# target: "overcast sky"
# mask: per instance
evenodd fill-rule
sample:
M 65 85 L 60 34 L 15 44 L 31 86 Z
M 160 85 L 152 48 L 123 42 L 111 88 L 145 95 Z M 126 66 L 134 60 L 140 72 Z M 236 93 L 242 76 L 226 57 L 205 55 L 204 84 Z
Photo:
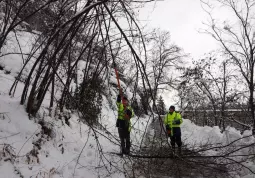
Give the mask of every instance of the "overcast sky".
M 190 56 L 196 59 L 203 55 L 205 53 L 209 52 L 218 48 L 216 41 L 210 36 L 206 34 L 199 33 L 198 30 L 206 27 L 201 22 L 206 22 L 208 17 L 202 8 L 199 0 L 166 0 L 162 1 L 159 1 L 155 3 L 148 3 L 144 8 L 140 10 L 140 14 L 139 18 L 144 26 L 146 24 L 148 28 L 154 27 L 155 28 L 159 28 L 170 32 L 172 42 L 183 48 L 185 53 L 190 53 Z M 177 107 L 178 98 L 174 97 L 178 92 L 174 91 L 170 92 L 168 91 L 161 94 L 164 100 L 167 108 L 171 105 L 176 105 L 177 109 L 181 109 Z
M 217 48 L 217 45 L 215 41 L 211 36 L 204 34 L 198 33 L 199 29 L 206 27 L 201 22 L 205 22 L 208 17 L 201 7 L 199 0 L 165 0 L 163 1 L 159 1 L 155 3 L 148 3 L 145 8 L 140 11 L 139 19 L 143 21 L 141 22 L 148 25 L 148 27 L 158 27 L 162 29 L 170 32 L 172 41 L 179 46 L 183 48 L 186 53 L 190 53 L 192 57 L 197 58 L 205 53 Z

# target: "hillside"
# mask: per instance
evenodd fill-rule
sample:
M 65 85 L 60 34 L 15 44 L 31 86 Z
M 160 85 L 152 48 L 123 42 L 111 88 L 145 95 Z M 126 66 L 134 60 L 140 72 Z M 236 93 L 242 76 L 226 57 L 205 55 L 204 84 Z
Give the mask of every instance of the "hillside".
M 125 177 L 148 177 L 141 170 L 142 168 L 133 167 L 138 160 L 131 157 L 125 156 L 122 158 L 114 154 L 119 152 L 119 141 L 118 134 L 115 124 L 117 112 L 115 104 L 117 92 L 117 88 L 113 85 L 108 88 L 109 95 L 103 95 L 101 113 L 99 121 L 100 125 L 94 126 L 82 122 L 79 113 L 66 109 L 61 113 L 57 110 L 55 102 L 53 109 L 49 110 L 50 91 L 47 92 L 44 102 L 36 116 L 29 117 L 25 109 L 25 105 L 20 105 L 20 98 L 24 84 L 21 80 L 18 84 L 14 96 L 9 96 L 9 90 L 22 65 L 23 61 L 21 55 L 13 54 L 0 57 L 0 64 L 3 68 L 0 72 L 0 84 L 1 88 L 0 107 L 0 177 L 7 178 L 14 178 L 18 177 L 45 178 L 75 177 L 79 178 L 108 177 L 118 178 Z M 191 122 L 188 118 L 184 118 L 184 122 L 181 127 L 184 146 L 190 150 L 197 151 L 202 156 L 220 156 L 220 159 L 214 161 L 225 162 L 223 158 L 227 157 L 233 159 L 241 164 L 228 167 L 231 175 L 244 178 L 250 178 L 254 177 L 255 168 L 254 157 L 255 152 L 254 147 L 255 138 L 251 136 L 251 131 L 245 131 L 242 135 L 236 129 L 229 127 L 222 134 L 219 127 L 200 127 Z M 150 126 L 152 119 L 151 115 L 146 115 L 143 117 L 136 116 L 132 119 L 133 129 L 131 133 L 132 145 L 131 153 L 135 155 L 141 156 L 140 160 L 151 160 L 142 157 L 146 155 L 140 151 L 143 147 L 148 147 L 155 142 L 153 140 L 157 130 Z M 33 34 L 21 32 L 19 36 L 20 43 L 24 53 L 29 50 L 34 37 Z M 18 49 L 12 33 L 5 47 L 5 53 L 14 52 Z M 33 60 L 27 66 L 23 75 L 26 76 L 33 64 Z M 114 70 L 112 70 L 112 74 L 109 79 L 110 82 L 117 84 L 114 75 Z M 152 156 L 162 153 L 154 151 L 146 154 Z M 81 62 L 78 69 L 81 73 L 85 63 Z M 180 159 L 185 162 L 191 159 L 188 156 Z M 132 96 L 131 89 L 127 88 L 127 95 Z M 126 84 L 121 82 L 122 86 Z

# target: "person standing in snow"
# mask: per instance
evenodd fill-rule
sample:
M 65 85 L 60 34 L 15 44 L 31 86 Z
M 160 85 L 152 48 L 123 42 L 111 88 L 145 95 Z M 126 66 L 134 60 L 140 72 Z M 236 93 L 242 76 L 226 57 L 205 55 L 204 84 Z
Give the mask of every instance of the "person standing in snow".
M 182 144 L 181 137 L 181 131 L 180 126 L 182 123 L 183 122 L 182 117 L 180 113 L 175 111 L 175 107 L 174 106 L 170 106 L 169 111 L 166 115 L 164 119 L 164 125 L 165 123 L 167 133 L 170 138 L 171 142 L 171 147 L 172 145 L 173 152 L 175 152 L 175 144 L 179 145 L 178 146 L 178 151 L 180 155 L 181 153 L 181 148 Z
M 117 103 L 118 111 L 118 116 L 116 124 L 116 126 L 118 129 L 119 136 L 121 143 L 121 154 L 129 154 L 130 152 L 131 143 L 130 140 L 131 122 L 130 120 L 134 115 L 133 109 L 129 106 L 129 102 L 126 96 L 123 97 L 121 103 L 121 97 L 122 96 L 118 95 L 116 105 Z

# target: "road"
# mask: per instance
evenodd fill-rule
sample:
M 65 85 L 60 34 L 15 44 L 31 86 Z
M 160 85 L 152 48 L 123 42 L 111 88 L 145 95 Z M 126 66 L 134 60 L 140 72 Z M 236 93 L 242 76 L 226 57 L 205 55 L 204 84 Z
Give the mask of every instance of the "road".
M 186 148 L 188 147 L 184 144 L 182 148 L 182 155 L 177 155 L 173 154 L 170 144 L 170 140 L 165 135 L 159 120 L 156 117 L 155 121 L 150 124 L 146 135 L 145 144 L 144 148 L 137 154 L 145 156 L 147 158 L 134 158 L 135 160 L 134 166 L 139 174 L 147 178 L 173 178 L 177 177 L 188 178 L 206 177 L 210 178 L 221 177 L 227 177 L 226 170 L 223 166 L 218 166 L 215 160 L 210 159 L 206 159 L 194 151 Z

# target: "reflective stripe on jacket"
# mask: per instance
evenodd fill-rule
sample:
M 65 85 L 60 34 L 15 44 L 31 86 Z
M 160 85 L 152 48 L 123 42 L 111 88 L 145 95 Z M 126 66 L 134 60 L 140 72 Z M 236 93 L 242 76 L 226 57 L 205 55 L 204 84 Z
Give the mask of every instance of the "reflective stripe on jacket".
M 183 121 L 180 113 L 175 111 L 171 114 L 172 113 L 167 113 L 167 114 L 164 119 L 164 124 L 169 126 L 171 128 L 176 127 L 180 127 L 180 125 L 181 125 Z M 178 122 L 179 120 L 179 124 L 178 124 L 174 122 Z

